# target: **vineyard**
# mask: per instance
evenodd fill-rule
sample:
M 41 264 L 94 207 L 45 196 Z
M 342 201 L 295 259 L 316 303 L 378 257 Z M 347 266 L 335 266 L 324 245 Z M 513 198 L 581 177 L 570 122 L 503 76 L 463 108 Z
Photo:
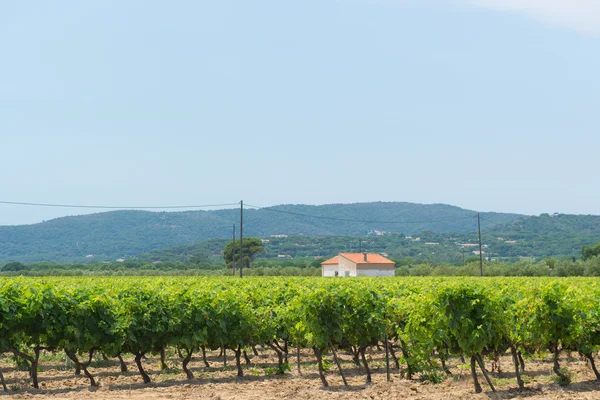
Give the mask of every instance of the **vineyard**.
M 0 350 L 5 368 L 9 361 L 27 371 L 33 389 L 40 387 L 38 374 L 48 354 L 63 354 L 76 374 L 83 374 L 92 387 L 99 385 L 93 360 L 115 360 L 121 371 L 136 370 L 144 384 L 153 381 L 147 370 L 150 356 L 156 355 L 165 369 L 167 354 L 175 358 L 187 379 L 193 380 L 200 365 L 209 367 L 208 356 L 227 364 L 227 355 L 233 356 L 236 376 L 248 375 L 249 365 L 260 364 L 259 354 L 269 352 L 275 356 L 274 374 L 301 373 L 307 362 L 314 364 L 322 385 L 326 388 L 334 375 L 347 384 L 348 361 L 362 374 L 365 383 L 372 381 L 374 359 L 383 360 L 389 371 L 407 380 L 442 381 L 451 375 L 450 362 L 469 371 L 475 392 L 482 392 L 482 383 L 495 392 L 493 373 L 502 357 L 509 357 L 514 389 L 526 389 L 528 364 L 543 359 L 549 360 L 557 383 L 566 387 L 570 382 L 569 360 L 573 353 L 585 360 L 596 379 L 600 380 L 594 358 L 600 347 L 600 281 L 586 278 L 551 279 L 513 278 L 378 278 L 374 279 L 254 278 L 178 278 L 13 278 L 0 280 Z M 8 391 L 7 380 L 0 368 L 0 378 L 4 391 Z

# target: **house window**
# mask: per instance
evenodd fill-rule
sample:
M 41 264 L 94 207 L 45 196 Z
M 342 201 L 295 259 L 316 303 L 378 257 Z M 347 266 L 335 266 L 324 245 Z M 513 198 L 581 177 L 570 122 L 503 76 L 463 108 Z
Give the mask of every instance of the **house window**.
M 335 277 L 338 277 L 339 273 L 338 271 L 335 271 Z
M 346 277 L 350 276 L 350 272 L 349 271 L 345 271 L 344 274 L 345 278 Z

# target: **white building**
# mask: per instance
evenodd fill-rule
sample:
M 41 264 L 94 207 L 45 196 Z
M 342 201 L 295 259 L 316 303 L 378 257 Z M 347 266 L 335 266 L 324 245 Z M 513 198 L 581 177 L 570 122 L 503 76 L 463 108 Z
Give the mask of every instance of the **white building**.
M 322 277 L 333 276 L 395 276 L 395 263 L 392 261 L 378 254 L 372 253 L 340 253 L 340 254 L 322 263 Z

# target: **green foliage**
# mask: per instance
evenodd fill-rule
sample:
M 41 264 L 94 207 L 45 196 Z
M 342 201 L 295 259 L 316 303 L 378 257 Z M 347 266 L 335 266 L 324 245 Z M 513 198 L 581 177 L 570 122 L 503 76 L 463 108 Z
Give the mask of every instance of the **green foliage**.
M 587 260 L 593 257 L 595 257 L 600 256 L 600 243 L 598 243 L 594 246 L 584 246 L 582 249 L 582 258 L 583 260 Z
M 435 384 L 439 384 L 445 381 L 447 377 L 446 373 L 442 371 L 438 370 L 430 370 L 432 371 L 427 371 L 422 373 L 421 376 L 421 380 L 425 382 L 429 382 Z
M 493 300 L 493 296 L 485 286 L 464 284 L 443 287 L 436 295 L 434 306 L 441 312 L 438 318 L 438 330 L 446 330 L 445 338 L 447 347 L 452 348 L 455 343 L 466 356 L 481 354 L 484 349 L 491 350 L 496 349 L 501 342 L 502 322 L 502 311 L 497 302 Z
M 0 352 L 16 354 L 30 365 L 41 347 L 82 355 L 95 348 L 112 357 L 122 352 L 139 355 L 172 347 L 190 354 L 200 347 L 233 349 L 287 342 L 290 346 L 316 347 L 325 351 L 331 348 L 364 347 L 383 341 L 385 336 L 401 346 L 401 361 L 409 365 L 424 380 L 439 383 L 445 376 L 432 358 L 432 354 L 462 353 L 466 356 L 484 354 L 514 346 L 527 353 L 568 350 L 591 354 L 600 350 L 600 282 L 591 278 L 383 278 L 379 279 L 249 278 L 242 280 L 229 277 L 113 278 L 18 278 L 0 278 Z M 280 367 L 264 373 L 284 373 L 290 369 L 284 362 Z M 562 370 L 561 382 L 569 381 L 569 374 Z M 329 362 L 323 359 L 325 369 L 330 368 Z
M 68 354 L 83 355 L 96 348 L 107 355 L 116 356 L 120 351 L 124 341 L 123 320 L 115 303 L 115 299 L 111 290 L 89 290 L 79 286 L 72 287 L 61 287 L 56 290 L 44 290 L 44 297 L 42 309 L 40 313 L 44 316 L 42 328 L 45 332 L 44 343 L 51 348 L 63 348 Z
M 562 368 L 560 369 L 561 373 L 560 377 L 559 375 L 553 375 L 551 378 L 552 381 L 560 386 L 566 387 L 567 386 L 572 382 L 572 379 L 573 375 L 571 371 L 566 368 Z
M 158 290 L 147 283 L 145 285 L 141 284 L 126 287 L 117 294 L 120 305 L 123 310 L 123 319 L 125 339 L 122 348 L 123 352 L 131 353 L 136 355 L 159 351 L 169 344 L 170 334 L 178 320 L 172 317 L 175 312 L 174 308 L 178 305 L 174 301 L 174 295 L 173 291 Z
M 20 262 L 9 262 L 2 267 L 2 271 L 16 271 L 14 272 L 21 271 L 27 269 L 26 265 Z
M 251 261 L 256 255 L 261 253 L 264 251 L 262 241 L 257 238 L 244 238 L 242 246 L 239 240 L 234 242 L 232 241 L 228 243 L 223 252 L 223 257 L 228 268 L 232 268 L 233 266 L 247 268 L 249 267 Z M 240 259 L 240 247 L 242 247 L 242 255 Z
M 285 374 L 285 372 L 290 372 L 291 368 L 289 364 L 287 363 L 283 363 L 280 368 L 279 366 L 274 368 L 272 367 L 268 367 L 264 369 L 265 376 L 266 375 L 272 375 L 276 374 L 281 375 Z
M 327 359 L 325 358 L 323 358 L 322 361 L 322 365 L 323 371 L 327 372 L 330 371 L 333 365 L 333 363 Z
M 575 345 L 577 340 L 582 335 L 584 314 L 587 307 L 583 302 L 583 298 L 577 288 L 565 283 L 555 281 L 533 288 L 530 293 L 521 299 L 517 305 L 517 323 L 522 324 L 523 341 L 540 350 L 559 348 L 569 348 Z

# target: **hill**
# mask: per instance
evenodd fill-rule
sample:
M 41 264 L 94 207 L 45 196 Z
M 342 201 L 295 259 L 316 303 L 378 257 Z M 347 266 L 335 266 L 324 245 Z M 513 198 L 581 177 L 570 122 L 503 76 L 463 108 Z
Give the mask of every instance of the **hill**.
M 271 237 L 264 240 L 265 253 L 262 257 L 269 259 L 277 259 L 281 262 L 294 258 L 303 258 L 330 257 L 340 252 L 357 252 L 361 250 L 385 254 L 395 259 L 408 259 L 412 262 L 436 262 L 461 263 L 463 259 L 478 256 L 478 238 L 476 233 L 454 233 L 436 232 L 430 230 L 411 235 L 395 233 L 371 236 L 307 236 Z M 567 258 L 580 257 L 582 246 L 591 246 L 600 241 L 600 216 L 586 215 L 553 215 L 544 214 L 534 217 L 522 217 L 508 223 L 486 228 L 482 233 L 482 242 L 485 258 L 507 261 L 514 261 L 532 257 L 537 259 L 551 257 Z M 203 261 L 222 261 L 220 254 L 227 241 L 215 239 L 167 249 L 155 250 L 148 254 L 137 256 L 138 260 L 147 262 L 160 261 L 178 261 L 188 263 Z
M 0 226 L 0 262 L 13 261 L 33 262 L 48 261 L 60 263 L 111 260 L 131 257 L 154 250 L 178 246 L 216 238 L 230 238 L 232 224 L 239 222 L 239 209 L 224 210 L 173 212 L 115 211 L 79 216 L 62 217 L 37 224 L 17 226 Z M 296 205 L 283 205 L 255 210 L 247 208 L 244 212 L 244 224 L 245 236 L 268 237 L 272 235 L 289 235 L 324 236 L 335 235 L 362 236 L 384 232 L 395 232 L 410 235 L 424 231 L 469 233 L 476 231 L 477 227 L 474 211 L 443 204 L 428 205 L 399 202 L 374 202 L 376 203 L 334 204 L 318 206 Z M 524 218 L 521 214 L 482 213 L 482 229 L 486 229 Z
M 561 255 L 565 256 L 580 257 L 582 246 L 591 246 L 600 241 L 600 216 L 593 215 L 543 214 L 538 216 L 517 219 L 509 223 L 491 227 L 487 234 L 495 252 L 504 256 L 528 256 L 547 257 Z

